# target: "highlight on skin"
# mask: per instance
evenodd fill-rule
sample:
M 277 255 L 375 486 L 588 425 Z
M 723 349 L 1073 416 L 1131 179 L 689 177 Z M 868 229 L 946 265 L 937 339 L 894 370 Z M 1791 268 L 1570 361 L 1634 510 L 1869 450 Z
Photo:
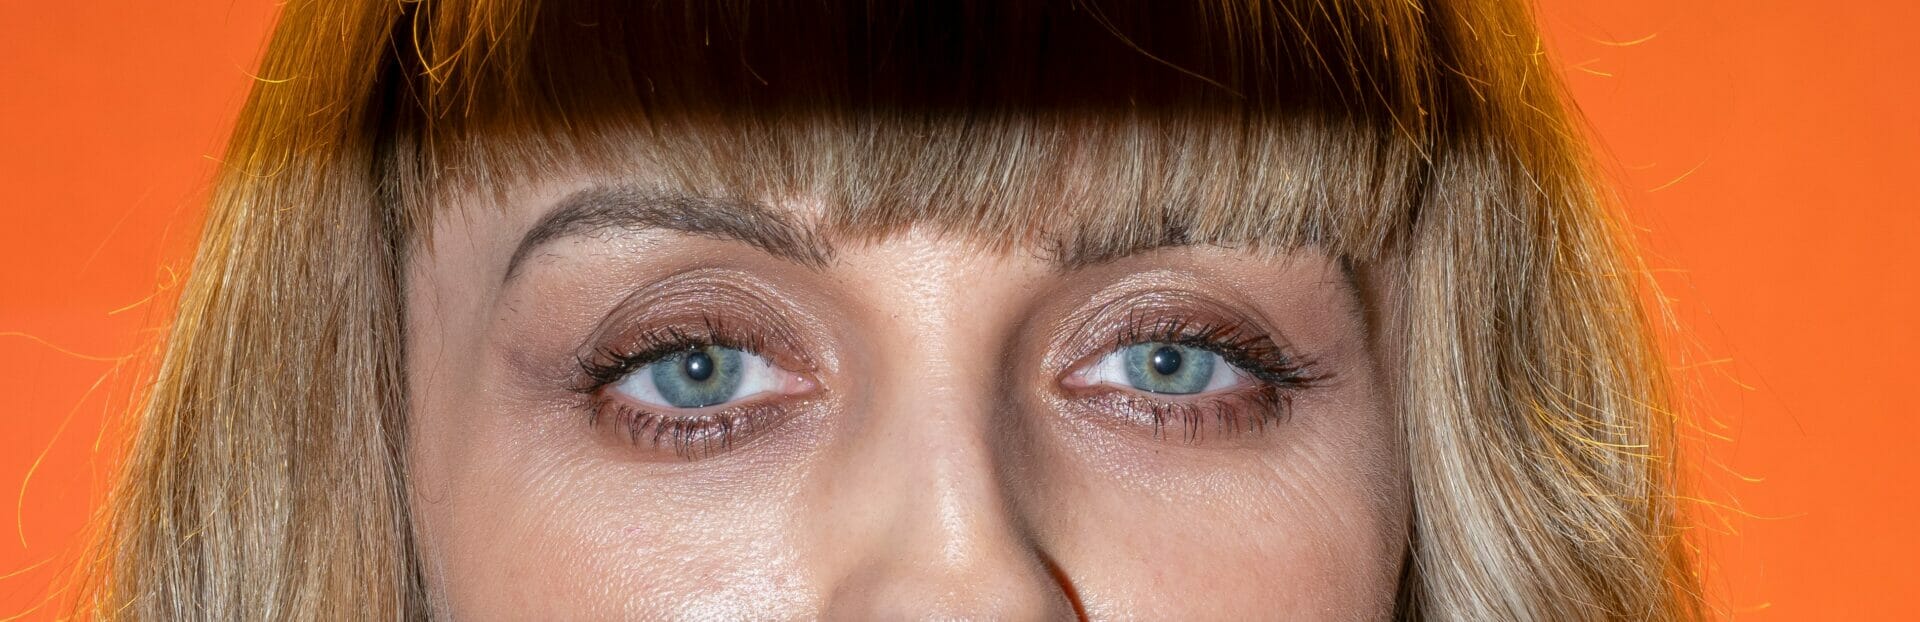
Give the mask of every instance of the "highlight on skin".
M 1404 530 L 1383 537 L 1406 551 L 1388 609 L 1398 617 L 1449 619 L 1697 619 L 1703 608 L 1681 508 L 1672 399 L 1639 295 L 1639 270 L 1616 212 L 1596 187 L 1585 147 L 1523 3 L 1481 0 L 1398 3 L 1272 1 L 952 3 L 577 2 L 289 1 L 227 150 L 193 270 L 107 513 L 80 607 L 104 618 L 420 618 L 440 613 L 421 533 L 414 460 L 414 325 L 430 283 L 409 282 L 455 252 L 443 236 L 538 203 L 553 208 L 519 224 L 482 269 L 505 292 L 556 240 L 672 233 L 791 263 L 798 274 L 882 261 L 908 240 L 953 254 L 991 256 L 1034 283 L 1091 270 L 1148 309 L 1160 295 L 1190 314 L 1229 315 L 1152 288 L 1152 253 L 1227 253 L 1193 265 L 1314 256 L 1357 289 L 1401 465 L 1384 479 L 1410 504 Z M 797 326 L 768 302 L 809 294 L 695 270 L 661 290 L 733 297 L 724 320 L 690 312 L 628 326 L 609 314 L 555 383 L 611 445 L 665 443 L 664 465 L 778 439 L 780 425 L 830 432 L 839 386 L 809 384 L 841 362 L 807 359 L 816 326 Z M 1240 343 L 1237 374 L 1315 386 L 1317 371 L 1228 317 L 1193 320 L 1095 308 L 1061 308 L 1037 344 L 1078 344 L 1083 358 L 1048 360 L 1062 392 L 1034 398 L 1069 420 L 1089 412 L 1142 412 L 1142 430 L 1181 428 L 1168 442 L 1228 424 L 1221 413 L 1169 410 L 1139 401 L 1172 398 L 1107 390 L 1083 403 L 1072 391 L 1116 380 L 1075 374 L 1123 344 Z M 598 388 L 661 352 L 730 347 L 767 357 L 778 399 L 695 420 L 664 420 Z M 1284 413 L 1284 397 L 1250 394 L 1251 412 Z M 1081 570 L 1046 557 L 1034 566 L 1056 579 Z M 1289 425 L 1285 417 L 1232 420 L 1245 428 Z M 1124 327 L 1076 341 L 1070 326 Z M 1090 440 L 1088 464 L 1116 448 Z
M 1310 249 L 1268 254 L 1201 245 L 1151 249 L 1097 264 L 1066 266 L 1034 253 L 984 254 L 973 241 L 923 230 L 832 246 L 832 262 L 818 266 L 742 242 L 733 230 L 692 235 L 618 216 L 534 246 L 506 283 L 493 287 L 521 241 L 582 191 L 569 183 L 440 221 L 436 248 L 413 263 L 408 275 L 412 506 L 434 609 L 446 615 L 609 617 L 679 615 L 758 618 L 1067 617 L 1075 593 L 1089 615 L 1243 617 L 1269 611 L 1336 612 L 1365 619 L 1388 616 L 1401 564 L 1406 513 L 1389 401 L 1375 378 L 1357 287 L 1323 254 Z M 752 352 L 808 381 L 800 393 L 770 391 L 731 403 L 684 409 L 649 405 L 620 389 L 639 368 L 716 343 Z M 1149 338 L 1217 351 L 1247 368 L 1289 372 L 1196 395 L 1158 395 L 1121 386 L 1066 386 L 1061 379 L 1123 345 Z M 705 218 L 737 209 L 809 222 L 800 207 L 709 202 Z M 1308 360 L 1339 382 L 1307 385 L 1292 371 Z M 611 406 L 598 420 L 580 411 L 583 391 Z

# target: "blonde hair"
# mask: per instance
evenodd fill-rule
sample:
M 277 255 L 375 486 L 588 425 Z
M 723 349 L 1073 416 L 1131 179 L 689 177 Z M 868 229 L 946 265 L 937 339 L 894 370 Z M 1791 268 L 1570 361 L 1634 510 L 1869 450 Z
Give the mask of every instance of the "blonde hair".
M 1414 510 L 1400 612 L 1413 619 L 1689 619 L 1701 616 L 1698 582 L 1683 536 L 1670 393 L 1639 294 L 1641 278 L 1617 216 L 1593 182 L 1585 146 L 1524 7 L 1516 2 L 1453 0 L 1366 3 L 1339 1 L 880 3 L 683 2 L 302 0 L 287 3 L 218 178 L 199 252 L 99 542 L 103 561 L 80 606 L 105 618 L 415 618 L 429 615 L 408 517 L 403 269 L 449 196 L 496 193 L 542 176 L 642 170 L 653 183 L 705 196 L 800 197 L 825 207 L 826 231 L 840 237 L 874 237 L 924 224 L 1001 250 L 1030 246 L 1086 263 L 1145 245 L 1202 243 L 1251 248 L 1315 246 L 1391 275 L 1405 296 L 1393 330 Z

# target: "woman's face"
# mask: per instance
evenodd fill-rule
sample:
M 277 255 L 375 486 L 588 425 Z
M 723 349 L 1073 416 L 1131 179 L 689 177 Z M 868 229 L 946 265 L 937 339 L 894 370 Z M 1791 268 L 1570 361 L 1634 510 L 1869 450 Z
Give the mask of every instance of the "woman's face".
M 1045 243 L 998 253 L 976 238 L 912 228 L 877 239 L 835 239 L 812 206 L 631 192 L 614 179 L 593 179 L 529 189 L 501 207 L 451 209 L 409 265 L 410 479 L 424 566 L 440 607 L 455 618 L 606 618 L 671 615 L 705 619 L 966 617 L 973 618 L 1145 618 L 1384 618 L 1392 611 L 1409 511 L 1384 343 L 1372 338 L 1368 308 L 1386 308 L 1385 294 L 1312 247 L 1282 254 L 1199 245 L 1131 249 L 1094 259 L 1059 256 Z

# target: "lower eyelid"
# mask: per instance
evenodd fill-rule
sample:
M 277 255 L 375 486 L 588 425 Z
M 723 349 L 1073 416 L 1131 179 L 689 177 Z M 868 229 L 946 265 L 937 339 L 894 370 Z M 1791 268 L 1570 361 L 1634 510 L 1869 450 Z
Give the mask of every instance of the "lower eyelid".
M 1156 441 L 1181 440 L 1191 444 L 1206 441 L 1225 441 L 1264 432 L 1267 427 L 1282 423 L 1291 415 L 1292 399 L 1287 390 L 1265 384 L 1257 384 L 1230 390 L 1201 394 L 1166 396 L 1127 390 L 1106 391 L 1074 398 L 1074 408 L 1093 417 L 1092 421 L 1144 432 Z
M 773 401 L 755 401 L 698 413 L 662 413 L 657 410 L 620 402 L 617 398 L 596 397 L 588 407 L 591 414 L 590 425 L 597 430 L 610 427 L 607 431 L 615 434 L 624 442 L 640 448 L 668 451 L 677 458 L 691 460 L 709 457 L 730 450 L 743 443 L 751 441 L 788 419 L 791 411 L 784 403 Z
M 807 400 L 820 389 L 819 383 L 808 375 L 785 370 L 769 361 L 757 373 L 765 373 L 766 386 L 750 395 L 738 396 L 723 403 L 696 409 L 680 409 L 664 404 L 644 403 L 617 390 L 617 386 L 627 380 L 604 386 L 590 394 L 586 406 L 590 415 L 589 427 L 614 434 L 624 443 L 690 460 L 701 459 L 729 451 L 739 444 L 753 440 L 789 419 L 799 400 Z M 635 373 L 645 382 L 651 382 L 641 369 Z

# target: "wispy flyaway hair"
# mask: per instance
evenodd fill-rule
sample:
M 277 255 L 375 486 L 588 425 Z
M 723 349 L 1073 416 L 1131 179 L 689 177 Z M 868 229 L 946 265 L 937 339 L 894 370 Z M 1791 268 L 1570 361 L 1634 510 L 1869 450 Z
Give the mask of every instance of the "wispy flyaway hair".
M 1402 304 L 1378 330 L 1396 331 L 1400 408 L 1414 509 L 1400 611 L 1409 618 L 1481 620 L 1692 619 L 1701 608 L 1676 493 L 1675 414 L 1639 293 L 1640 273 L 1617 216 L 1592 181 L 1586 147 L 1524 4 L 1490 0 L 1307 0 L 938 2 L 471 0 L 291 0 L 285 7 L 217 179 L 203 238 L 101 538 L 102 565 L 81 606 L 105 618 L 427 618 L 407 504 L 403 267 L 440 216 L 538 179 L 613 174 L 670 192 L 816 205 L 824 236 L 865 240 L 920 225 L 1004 251 L 1049 253 L 1068 265 L 1096 262 L 1138 247 L 1191 242 L 1259 250 L 1313 246 L 1391 277 Z

